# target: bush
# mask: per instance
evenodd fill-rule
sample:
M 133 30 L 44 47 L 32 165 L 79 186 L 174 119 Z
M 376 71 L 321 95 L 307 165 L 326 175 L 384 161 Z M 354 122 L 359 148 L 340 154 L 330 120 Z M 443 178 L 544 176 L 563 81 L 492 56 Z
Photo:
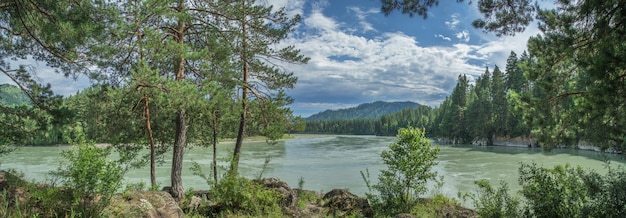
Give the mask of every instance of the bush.
M 439 151 L 439 147 L 431 146 L 430 141 L 425 136 L 423 130 L 411 127 L 399 129 L 396 142 L 389 144 L 389 151 L 383 151 L 381 155 L 383 162 L 387 165 L 387 169 L 381 170 L 378 184 L 371 186 L 363 173 L 362 174 L 368 188 L 376 190 L 378 195 L 370 193 L 366 194 L 374 210 L 381 215 L 392 216 L 396 214 L 410 212 L 413 207 L 417 202 L 417 197 L 427 191 L 426 185 L 428 181 L 436 178 L 437 173 L 430 170 L 438 163 L 435 160 Z
M 282 217 L 282 212 L 278 204 L 282 198 L 281 194 L 272 190 L 267 189 L 261 185 L 253 182 L 246 178 L 237 176 L 224 176 L 209 192 L 209 196 L 211 196 L 211 200 L 222 210 L 218 211 L 218 214 L 206 214 L 209 215 L 225 215 L 232 214 L 252 216 L 279 217 Z
M 122 168 L 119 163 L 106 160 L 112 150 L 99 148 L 92 144 L 74 146 L 70 151 L 63 151 L 62 156 L 68 161 L 61 164 L 58 170 L 51 173 L 61 180 L 63 187 L 71 191 L 73 197 L 72 204 L 72 209 L 78 212 L 81 216 L 88 217 L 98 216 L 100 211 L 107 206 L 111 197 L 117 190 L 121 188 L 121 183 L 124 173 Z
M 523 164 L 520 168 L 520 183 L 523 187 L 521 192 L 527 202 L 525 209 L 525 213 L 532 216 L 541 217 L 623 217 L 626 213 L 626 195 L 626 173 L 622 167 L 612 168 L 608 165 L 608 173 L 604 175 L 599 174 L 595 172 L 586 172 L 580 167 L 572 167 L 568 165 L 563 166 L 559 165 L 552 169 L 541 168 L 533 164 Z
M 506 184 L 495 190 L 484 180 L 475 182 L 480 188 L 478 198 L 474 198 L 477 212 L 482 217 L 623 217 L 626 213 L 626 179 L 626 172 L 622 167 L 614 168 L 607 164 L 608 173 L 604 175 L 593 172 L 588 172 L 579 167 L 572 167 L 568 165 L 559 165 L 553 168 L 546 168 L 540 167 L 535 164 L 526 164 L 522 163 L 519 169 L 519 181 L 522 188 L 520 192 L 525 201 L 523 206 L 516 197 L 509 196 Z
M 521 217 L 520 202 L 518 198 L 510 195 L 507 183 L 501 181 L 501 185 L 498 189 L 494 189 L 489 183 L 488 180 L 479 180 L 474 182 L 479 188 L 477 195 L 470 196 L 474 201 L 476 211 L 480 217 Z
M 578 217 L 587 200 L 588 191 L 586 186 L 580 176 L 586 173 L 579 167 L 573 168 L 568 165 L 563 166 L 559 165 L 552 169 L 542 168 L 535 165 L 537 164 L 522 164 L 519 171 L 520 173 L 519 181 L 522 186 L 521 194 L 527 199 L 527 204 L 525 209 L 527 214 L 532 214 L 539 217 Z

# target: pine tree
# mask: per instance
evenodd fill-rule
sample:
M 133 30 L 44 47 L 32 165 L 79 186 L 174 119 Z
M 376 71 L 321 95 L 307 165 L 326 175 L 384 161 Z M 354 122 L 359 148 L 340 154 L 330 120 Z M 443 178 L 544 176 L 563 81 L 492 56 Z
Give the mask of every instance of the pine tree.
M 492 74 L 491 85 L 492 113 L 493 118 L 492 118 L 494 130 L 494 134 L 498 136 L 504 136 L 508 133 L 505 132 L 507 124 L 508 103 L 506 97 L 506 93 L 504 76 L 497 65 L 495 67 Z
M 236 176 L 244 136 L 248 120 L 249 106 L 250 99 L 255 99 L 259 104 L 258 111 L 265 122 L 261 127 L 263 133 L 271 140 L 280 138 L 285 131 L 276 129 L 286 126 L 286 117 L 290 112 L 285 106 L 293 101 L 284 94 L 284 90 L 293 88 L 297 79 L 291 73 L 267 60 L 274 60 L 284 63 L 297 64 L 306 63 L 309 59 L 299 54 L 299 51 L 292 46 L 277 49 L 271 48 L 287 37 L 302 17 L 298 16 L 292 18 L 288 17 L 283 8 L 275 11 L 270 7 L 258 4 L 253 0 L 239 0 L 232 3 L 232 7 L 238 11 L 235 17 L 235 22 L 229 27 L 239 34 L 235 36 L 235 52 L 238 56 L 238 63 L 241 67 L 241 76 L 238 76 L 241 93 L 240 101 L 241 105 L 239 129 L 236 140 L 231 167 L 232 174 Z M 275 118 L 281 119 L 282 123 L 272 119 L 270 113 Z M 279 123 L 278 127 L 272 123 Z
M 488 145 L 493 144 L 492 139 L 494 131 L 494 125 L 492 117 L 493 112 L 491 88 L 491 74 L 487 68 L 484 74 L 479 77 L 476 81 L 476 85 L 471 92 L 475 96 L 473 101 L 468 105 L 468 131 L 471 131 L 472 138 L 477 139 L 486 139 Z

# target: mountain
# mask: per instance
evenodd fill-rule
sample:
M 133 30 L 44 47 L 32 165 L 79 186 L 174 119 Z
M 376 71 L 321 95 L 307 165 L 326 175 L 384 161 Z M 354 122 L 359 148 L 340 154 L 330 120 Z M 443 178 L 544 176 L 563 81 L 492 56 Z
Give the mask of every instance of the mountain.
M 16 86 L 8 84 L 0 84 L 0 105 L 7 106 L 16 106 L 24 104 L 29 105 L 30 105 L 30 101 L 26 94 L 20 89 Z
M 307 121 L 330 120 L 340 120 L 363 119 L 369 119 L 380 118 L 382 115 L 394 113 L 403 109 L 408 108 L 416 108 L 420 106 L 418 103 L 408 101 L 404 102 L 390 102 L 376 101 L 378 102 L 368 103 L 362 104 L 355 107 L 343 109 L 333 110 L 327 110 L 310 116 L 304 119 Z

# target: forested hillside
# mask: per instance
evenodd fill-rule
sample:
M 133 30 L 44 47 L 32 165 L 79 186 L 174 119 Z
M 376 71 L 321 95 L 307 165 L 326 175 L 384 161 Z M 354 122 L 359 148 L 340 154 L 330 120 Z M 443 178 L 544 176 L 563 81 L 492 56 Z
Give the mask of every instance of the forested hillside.
M 21 90 L 17 87 L 13 85 L 7 84 L 0 84 L 0 105 L 7 106 L 16 106 L 24 104 L 29 105 L 30 105 L 30 100 L 29 100 L 27 95 Z
M 474 83 L 465 75 L 459 75 L 454 91 L 435 109 L 424 106 L 415 109 L 407 109 L 375 119 L 334 120 L 307 122 L 306 132 L 320 133 L 394 135 L 399 128 L 412 126 L 426 129 L 427 136 L 446 139 L 454 143 L 470 143 L 476 140 L 482 140 L 490 145 L 496 137 L 509 138 L 522 136 L 535 138 L 546 149 L 558 146 L 575 144 L 581 140 L 592 142 L 599 147 L 620 150 L 624 147 L 623 116 L 617 115 L 623 107 L 600 107 L 604 105 L 620 106 L 612 97 L 589 99 L 588 95 L 597 94 L 606 87 L 586 87 L 582 85 L 588 83 L 589 78 L 572 75 L 567 76 L 541 75 L 543 63 L 538 61 L 541 49 L 533 46 L 519 57 L 516 53 L 511 52 L 503 72 L 497 65 L 491 69 L 487 68 L 482 75 L 474 79 Z M 530 41 L 534 45 L 544 39 L 536 38 Z M 593 113 L 587 110 L 595 108 Z M 621 93 L 621 88 L 616 92 Z
M 408 108 L 417 108 L 421 106 L 416 103 L 408 101 L 404 102 L 393 102 L 375 101 L 377 102 L 361 104 L 355 107 L 335 110 L 328 110 L 312 115 L 304 119 L 307 121 L 334 120 L 342 120 L 365 119 L 372 119 L 379 118 L 384 115 L 394 113 L 401 110 Z

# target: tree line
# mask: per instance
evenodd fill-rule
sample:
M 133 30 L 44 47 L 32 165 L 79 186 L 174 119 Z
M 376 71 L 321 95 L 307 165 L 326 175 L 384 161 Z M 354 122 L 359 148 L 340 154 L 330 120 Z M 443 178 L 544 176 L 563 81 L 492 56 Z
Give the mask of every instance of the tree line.
M 616 129 L 624 124 L 622 117 L 617 115 L 624 107 L 620 107 L 621 97 L 611 95 L 623 92 L 623 87 L 619 86 L 621 80 L 611 82 L 609 78 L 594 78 L 585 74 L 579 68 L 577 73 L 569 72 L 576 69 L 568 63 L 568 68 L 561 67 L 553 71 L 547 71 L 546 62 L 544 54 L 545 49 L 536 46 L 540 43 L 546 43 L 547 39 L 537 36 L 529 40 L 529 50 L 524 52 L 519 57 L 514 51 L 509 54 L 504 72 L 497 66 L 492 69 L 487 68 L 483 74 L 475 78 L 470 78 L 466 75 L 460 75 L 451 94 L 436 108 L 421 106 L 416 109 L 407 109 L 375 119 L 306 121 L 305 132 L 313 133 L 354 134 L 394 136 L 400 128 L 411 126 L 425 129 L 428 137 L 446 139 L 453 143 L 467 144 L 479 140 L 491 145 L 496 138 L 533 137 L 545 148 L 574 145 L 581 141 L 589 142 L 604 149 L 610 148 L 618 150 L 624 149 L 625 131 Z M 605 86 L 598 87 L 592 84 L 603 84 L 608 82 L 616 83 L 612 90 Z

